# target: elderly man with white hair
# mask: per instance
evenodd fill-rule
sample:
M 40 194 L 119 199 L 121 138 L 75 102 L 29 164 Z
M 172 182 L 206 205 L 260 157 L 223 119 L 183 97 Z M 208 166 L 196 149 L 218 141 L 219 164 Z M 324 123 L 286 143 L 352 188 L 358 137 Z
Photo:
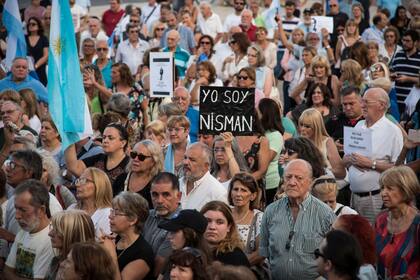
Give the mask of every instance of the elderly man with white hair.
M 403 146 L 403 136 L 401 130 L 394 123 L 387 119 L 385 115 L 390 105 L 390 101 L 387 93 L 382 88 L 370 88 L 364 95 L 362 99 L 362 112 L 365 119 L 358 122 L 355 128 L 370 131 L 372 136 L 372 150 L 370 155 L 366 156 L 356 153 L 346 154 L 343 159 L 344 162 L 348 168 L 348 173 L 352 195 L 351 203 L 353 208 L 361 215 L 367 218 L 373 224 L 377 215 L 381 210 L 382 204 L 382 199 L 380 193 L 379 177 L 382 172 L 393 166 L 399 155 Z
M 200 12 L 198 15 L 197 22 L 200 29 L 203 35 L 208 35 L 212 37 L 216 43 L 222 38 L 223 34 L 223 30 L 222 23 L 218 14 L 214 13 L 209 2 L 204 1 L 200 3 Z
M 253 19 L 253 15 L 251 10 L 247 9 L 244 9 L 241 14 L 241 22 L 240 26 L 243 32 L 247 34 L 248 38 L 251 42 L 255 42 L 256 40 L 256 35 L 257 27 L 252 23 Z
M 314 250 L 319 246 L 326 233 L 330 230 L 331 226 L 335 219 L 335 215 L 330 208 L 326 204 L 314 197 L 311 193 L 311 189 L 313 178 L 312 167 L 307 161 L 300 159 L 296 159 L 289 162 L 284 171 L 284 182 L 283 187 L 285 196 L 272 203 L 266 208 L 261 224 L 259 251 L 260 256 L 267 257 L 270 264 L 272 279 L 277 280 L 316 279 L 319 275 L 317 271 L 317 263 L 313 255 Z

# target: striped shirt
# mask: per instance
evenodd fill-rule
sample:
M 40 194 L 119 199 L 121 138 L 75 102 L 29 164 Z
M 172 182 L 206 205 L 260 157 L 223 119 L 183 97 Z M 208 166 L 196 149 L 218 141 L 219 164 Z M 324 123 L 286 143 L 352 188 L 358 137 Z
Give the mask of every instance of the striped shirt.
M 268 206 L 264 214 L 261 226 L 259 251 L 260 255 L 267 257 L 269 261 L 273 280 L 296 280 L 314 279 L 319 276 L 317 272 L 317 264 L 313 254 L 314 250 L 318 248 L 323 238 L 330 229 L 336 217 L 331 208 L 310 194 L 299 207 L 300 208 L 294 225 L 288 198 L 284 197 Z
M 418 49 L 416 53 L 409 57 L 406 56 L 406 52 L 403 50 L 399 50 L 395 55 L 391 67 L 394 72 L 400 75 L 404 75 L 414 77 L 418 77 L 420 69 L 420 52 Z M 398 103 L 403 104 L 410 91 L 415 83 L 411 82 L 407 82 L 403 83 L 395 81 L 395 87 L 397 95 L 397 99 Z
M 185 73 L 187 69 L 187 64 L 189 60 L 190 54 L 184 49 L 178 46 L 177 47 L 174 53 L 174 61 L 176 69 L 178 76 L 178 78 L 182 78 L 181 79 L 185 77 Z M 164 47 L 163 52 L 170 52 L 169 48 L 165 48 Z
M 282 24 L 283 28 L 286 33 L 291 33 L 297 27 L 300 22 L 300 19 L 296 17 L 295 17 L 291 19 L 290 20 L 285 18 L 285 16 L 283 16 L 282 19 Z M 278 51 L 284 51 L 285 49 L 285 47 L 279 40 Z

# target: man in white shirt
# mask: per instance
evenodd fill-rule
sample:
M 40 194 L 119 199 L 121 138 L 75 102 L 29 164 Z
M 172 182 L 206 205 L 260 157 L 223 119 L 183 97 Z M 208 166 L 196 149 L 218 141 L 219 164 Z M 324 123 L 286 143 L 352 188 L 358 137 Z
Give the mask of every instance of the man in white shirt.
M 362 111 L 365 119 L 358 122 L 355 128 L 371 131 L 372 137 L 372 154 L 369 156 L 364 156 L 358 153 L 346 154 L 343 158 L 344 164 L 349 168 L 348 171 L 350 186 L 352 193 L 351 203 L 353 208 L 361 215 L 365 217 L 373 224 L 377 214 L 381 211 L 382 201 L 380 194 L 379 178 L 381 173 L 394 165 L 403 147 L 403 138 L 401 130 L 393 123 L 386 118 L 385 114 L 389 107 L 390 101 L 387 93 L 382 88 L 370 88 L 364 95 L 362 99 Z
M 224 22 L 223 27 L 224 36 L 224 40 L 226 43 L 228 37 L 228 33 L 232 27 L 241 25 L 241 14 L 244 9 L 246 4 L 245 0 L 234 0 L 234 7 L 235 13 L 232 13 L 227 16 Z
M 108 41 L 108 37 L 105 33 L 101 28 L 101 23 L 98 17 L 90 17 L 88 21 L 88 29 L 82 32 L 80 36 L 80 49 L 79 54 L 82 54 L 82 45 L 85 39 L 89 38 L 93 39 L 95 43 L 100 40 Z
M 223 34 L 223 29 L 221 21 L 219 15 L 218 15 L 212 11 L 211 6 L 208 2 L 201 2 L 200 5 L 200 12 L 197 19 L 198 25 L 203 34 L 211 36 L 214 40 L 215 44 L 222 38 Z
M 139 38 L 139 29 L 137 25 L 129 24 L 128 23 L 126 31 L 128 36 L 128 39 L 122 42 L 118 47 L 115 58 L 115 62 L 122 62 L 126 64 L 130 69 L 132 75 L 136 75 L 138 67 L 142 64 L 144 52 L 149 48 L 149 43 Z
M 51 214 L 49 210 L 49 193 L 46 187 L 40 181 L 31 179 L 19 185 L 15 192 L 15 197 L 16 219 L 22 229 L 16 236 L 9 255 L 7 259 L 2 279 L 44 279 L 48 271 L 51 261 L 54 256 L 49 235 L 49 227 Z
M 148 4 L 142 7 L 142 12 L 141 19 L 143 24 L 146 24 L 149 36 L 150 35 L 152 35 L 152 31 L 154 23 L 160 18 L 160 4 L 156 3 L 156 0 L 148 0 Z
M 217 200 L 227 203 L 227 191 L 219 181 L 211 175 L 209 171 L 211 154 L 209 147 L 202 143 L 198 142 L 193 144 L 188 147 L 184 157 L 184 175 L 180 180 L 180 189 L 182 193 L 181 201 L 182 209 L 195 209 L 199 211 L 208 201 Z

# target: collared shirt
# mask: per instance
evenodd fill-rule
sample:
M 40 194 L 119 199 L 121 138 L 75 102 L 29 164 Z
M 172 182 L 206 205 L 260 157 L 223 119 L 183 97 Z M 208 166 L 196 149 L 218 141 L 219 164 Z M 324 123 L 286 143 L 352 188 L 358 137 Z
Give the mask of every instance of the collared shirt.
M 194 34 L 190 28 L 183 25 L 179 25 L 176 29 L 179 33 L 180 38 L 179 42 L 179 46 L 190 54 L 194 52 L 195 51 L 196 43 L 194 38 Z M 167 28 L 166 28 L 163 35 L 161 39 L 161 47 L 166 49 L 167 45 L 167 33 L 173 29 Z
M 318 248 L 323 238 L 330 229 L 336 217 L 331 208 L 310 194 L 307 197 L 299 206 L 299 210 L 295 223 L 293 220 L 288 197 L 284 197 L 268 206 L 264 214 L 261 226 L 259 251 L 260 255 L 268 258 L 270 264 L 273 280 L 281 280 L 285 279 L 296 280 L 314 279 L 318 277 L 317 268 L 317 264 L 313 253 L 316 248 Z M 285 249 L 287 244 L 290 244 L 289 250 Z M 295 232 L 290 239 L 291 233 Z
M 200 29 L 204 35 L 208 35 L 215 39 L 218 33 L 223 33 L 223 29 L 221 21 L 219 15 L 212 13 L 212 14 L 209 18 L 205 19 L 200 12 L 197 19 L 198 25 Z
M 10 72 L 6 77 L 1 80 L 0 81 L 0 92 L 7 89 L 12 89 L 16 91 L 18 91 L 22 89 L 29 88 L 33 90 L 37 98 L 37 100 L 46 103 L 48 103 L 48 92 L 46 88 L 42 83 L 28 75 L 23 81 L 17 82 L 13 80 L 13 76 Z
M 169 220 L 170 219 L 181 211 L 180 205 L 174 212 L 167 217 L 163 217 L 158 215 L 154 209 L 150 210 L 149 215 L 144 225 L 144 229 L 143 234 L 144 238 L 152 247 L 153 251 L 156 256 L 164 257 L 168 257 L 172 253 L 171 245 L 167 237 L 168 231 L 165 230 L 158 227 L 159 223 L 165 220 Z
M 184 49 L 179 46 L 177 46 L 175 51 L 174 54 L 174 60 L 177 72 L 178 72 L 178 76 L 179 78 L 183 78 L 185 77 L 185 73 L 187 69 L 187 64 L 189 60 L 190 54 Z M 163 52 L 170 52 L 169 48 L 165 48 L 164 47 Z
M 149 47 L 148 42 L 139 39 L 136 47 L 127 40 L 123 41 L 118 47 L 115 59 L 116 62 L 122 62 L 128 65 L 133 76 L 137 73 L 138 66 L 142 64 L 143 60 L 143 56 L 145 52 Z
M 364 31 L 361 36 L 363 42 L 368 43 L 369 41 L 373 41 L 378 43 L 378 45 L 384 44 L 384 42 L 383 31 L 380 30 L 374 26 L 372 26 Z
M 397 159 L 403 147 L 403 137 L 400 129 L 384 116 L 369 128 L 366 125 L 366 121 L 364 120 L 359 121 L 355 127 L 366 130 L 370 130 L 372 134 L 372 154 L 370 157 L 372 160 L 383 161 L 394 163 Z M 354 166 L 350 166 L 348 173 L 350 185 L 350 189 L 354 192 L 368 192 L 377 190 L 380 188 L 379 183 L 380 172 L 376 170 L 360 170 Z
M 193 183 L 193 188 L 187 195 L 187 187 L 185 179 L 183 178 L 180 179 L 180 190 L 182 194 L 181 200 L 181 204 L 183 209 L 196 209 L 198 212 L 208 202 L 215 200 L 221 201 L 227 203 L 227 191 L 219 181 L 211 175 L 208 170 L 205 175 L 201 178 Z
M 392 62 L 391 68 L 399 75 L 405 75 L 411 77 L 418 77 L 420 69 L 420 50 L 417 50 L 412 56 L 407 56 L 407 53 L 403 50 L 401 50 L 396 53 Z M 410 92 L 413 87 L 415 83 L 411 82 L 403 82 L 395 81 L 395 87 L 398 103 L 403 104 L 406 98 Z

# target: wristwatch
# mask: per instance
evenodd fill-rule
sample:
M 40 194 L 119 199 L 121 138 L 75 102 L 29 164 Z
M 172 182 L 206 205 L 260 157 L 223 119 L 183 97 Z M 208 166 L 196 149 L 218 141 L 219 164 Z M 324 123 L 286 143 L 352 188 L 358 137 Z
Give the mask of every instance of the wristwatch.
M 376 160 L 373 160 L 373 162 L 371 168 L 372 170 L 376 170 L 376 164 L 377 164 Z

